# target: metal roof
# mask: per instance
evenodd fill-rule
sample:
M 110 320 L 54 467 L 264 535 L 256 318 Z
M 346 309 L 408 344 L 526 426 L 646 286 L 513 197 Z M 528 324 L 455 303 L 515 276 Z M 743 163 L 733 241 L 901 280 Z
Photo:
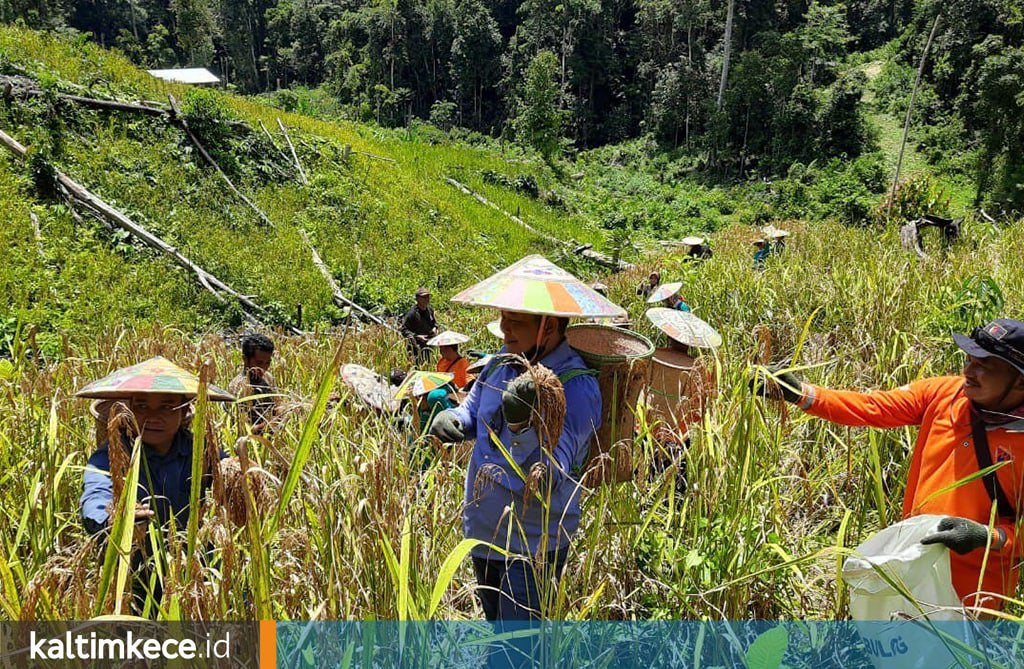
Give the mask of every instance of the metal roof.
M 168 81 L 191 84 L 215 84 L 220 83 L 220 79 L 206 68 L 175 68 L 173 69 L 160 69 L 148 70 L 148 73 L 155 77 Z

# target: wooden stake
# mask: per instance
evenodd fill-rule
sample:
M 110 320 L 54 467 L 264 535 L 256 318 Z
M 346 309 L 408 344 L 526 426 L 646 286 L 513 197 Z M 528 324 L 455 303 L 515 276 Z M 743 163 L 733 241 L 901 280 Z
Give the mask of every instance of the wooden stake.
M 941 16 L 941 10 L 936 16 L 921 58 L 915 82 L 905 118 L 905 122 L 900 149 L 887 208 L 890 213 L 894 203 L 907 140 L 911 122 L 912 112 L 922 77 L 927 57 L 939 24 Z

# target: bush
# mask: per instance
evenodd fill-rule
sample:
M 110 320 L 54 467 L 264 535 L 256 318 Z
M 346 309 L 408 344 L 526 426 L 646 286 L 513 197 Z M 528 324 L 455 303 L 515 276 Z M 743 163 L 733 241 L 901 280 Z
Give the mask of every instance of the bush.
M 892 220 L 901 221 L 916 219 L 924 215 L 947 216 L 949 212 L 950 200 L 941 186 L 929 175 L 914 175 L 903 180 L 898 184 L 894 194 L 886 198 L 874 212 L 874 219 L 881 222 Z

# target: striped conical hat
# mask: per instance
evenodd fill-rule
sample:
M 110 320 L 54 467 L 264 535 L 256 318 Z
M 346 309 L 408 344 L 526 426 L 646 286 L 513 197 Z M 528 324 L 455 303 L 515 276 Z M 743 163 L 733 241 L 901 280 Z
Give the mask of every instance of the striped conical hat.
M 522 259 L 451 298 L 453 302 L 470 305 L 490 307 L 514 312 L 563 317 L 596 318 L 614 318 L 628 315 L 623 308 L 613 303 L 586 284 L 540 255 L 531 255 Z
M 129 367 L 119 369 L 100 379 L 88 384 L 76 393 L 75 397 L 99 399 L 121 399 L 140 394 L 177 394 L 192 398 L 197 397 L 199 381 L 197 376 L 183 369 L 160 355 L 146 361 Z M 235 399 L 230 393 L 210 383 L 207 388 L 209 399 L 215 401 L 234 401 Z

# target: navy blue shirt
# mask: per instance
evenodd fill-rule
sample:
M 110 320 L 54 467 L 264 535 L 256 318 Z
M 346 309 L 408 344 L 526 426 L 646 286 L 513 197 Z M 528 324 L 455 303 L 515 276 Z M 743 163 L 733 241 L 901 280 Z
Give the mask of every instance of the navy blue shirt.
M 140 463 L 138 494 L 138 504 L 148 503 L 156 515 L 155 521 L 161 525 L 167 523 L 172 513 L 179 528 L 187 524 L 189 514 L 193 437 L 190 431 L 183 428 L 178 431 L 168 452 L 162 456 L 152 449 L 143 446 L 144 461 Z M 109 441 L 93 453 L 84 472 L 83 492 L 79 502 L 85 528 L 91 533 L 97 533 L 105 528 L 110 514 L 113 497 L 113 488 L 110 476 Z M 221 458 L 226 457 L 222 451 Z

